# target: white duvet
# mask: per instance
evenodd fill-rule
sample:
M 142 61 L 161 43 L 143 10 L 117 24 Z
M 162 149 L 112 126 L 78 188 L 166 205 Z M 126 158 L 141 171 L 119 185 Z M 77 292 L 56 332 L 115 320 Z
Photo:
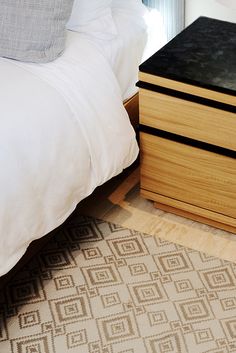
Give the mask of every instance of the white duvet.
M 64 55 L 52 63 L 40 65 L 26 64 L 0 58 L 0 218 L 0 275 L 4 274 L 12 268 L 24 253 L 31 241 L 44 235 L 61 224 L 69 215 L 80 201 L 92 192 L 94 188 L 120 172 L 134 161 L 137 156 L 138 150 L 135 135 L 123 106 L 119 85 L 107 61 L 100 51 L 92 43 L 82 38 L 78 40 L 77 34 L 70 32 L 67 42 L 67 48 Z

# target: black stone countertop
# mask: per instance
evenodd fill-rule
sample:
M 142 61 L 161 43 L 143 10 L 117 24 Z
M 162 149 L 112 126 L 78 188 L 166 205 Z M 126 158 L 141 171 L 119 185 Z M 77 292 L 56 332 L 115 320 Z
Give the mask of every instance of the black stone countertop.
M 142 64 L 140 66 L 140 71 L 167 78 L 187 83 L 214 90 L 236 96 L 236 24 L 205 17 L 200 17 L 156 53 Z

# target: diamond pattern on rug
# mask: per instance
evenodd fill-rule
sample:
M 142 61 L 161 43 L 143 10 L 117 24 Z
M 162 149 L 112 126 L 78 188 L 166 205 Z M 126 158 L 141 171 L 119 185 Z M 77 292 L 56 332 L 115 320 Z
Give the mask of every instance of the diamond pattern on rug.
M 12 350 L 13 352 L 22 353 L 54 353 L 53 340 L 52 334 L 50 333 L 42 333 L 44 334 L 40 334 L 32 335 L 11 340 L 11 344 Z
M 137 338 L 140 336 L 134 313 L 132 311 L 124 313 L 117 313 L 114 315 L 110 315 L 97 320 L 97 324 L 102 343 L 105 346 L 109 344 Z
M 156 335 L 146 339 L 146 343 L 147 351 L 151 353 L 185 353 L 190 352 L 186 350 L 186 348 L 185 343 L 181 331 L 177 332 L 173 332 L 169 331 L 171 332 L 167 332 Z
M 236 268 L 235 264 L 181 246 L 156 237 L 131 230 L 103 221 L 81 216 L 75 211 L 40 253 L 19 272 L 15 279 L 11 280 L 1 294 L 0 299 L 0 352 L 7 353 L 169 353 L 236 353 Z

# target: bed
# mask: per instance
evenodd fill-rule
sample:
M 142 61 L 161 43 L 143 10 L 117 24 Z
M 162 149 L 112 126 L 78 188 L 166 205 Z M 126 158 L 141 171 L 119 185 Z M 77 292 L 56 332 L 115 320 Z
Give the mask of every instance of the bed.
M 95 188 L 119 173 L 137 158 L 138 150 L 135 134 L 123 104 L 136 94 L 135 83 L 137 79 L 138 65 L 141 60 L 146 40 L 146 31 L 142 21 L 139 8 L 136 17 L 129 8 L 124 11 L 112 8 L 117 34 L 113 40 L 98 38 L 85 33 L 67 30 L 66 48 L 62 56 L 51 62 L 38 64 L 0 58 L 0 125 L 0 137 L 1 141 L 0 158 L 1 167 L 0 178 L 1 195 L 0 200 L 0 276 L 6 274 L 21 258 L 32 241 L 42 237 L 63 223 L 79 202 L 93 192 Z

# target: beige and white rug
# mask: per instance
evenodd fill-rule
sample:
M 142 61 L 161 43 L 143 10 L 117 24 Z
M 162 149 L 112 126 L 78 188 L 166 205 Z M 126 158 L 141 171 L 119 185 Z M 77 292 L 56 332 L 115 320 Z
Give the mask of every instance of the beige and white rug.
M 0 299 L 0 353 L 188 353 L 223 353 L 236 352 L 236 265 L 160 239 L 150 235 L 127 229 L 102 221 L 80 216 L 75 212 L 60 231 L 36 258 L 28 264 L 6 288 Z

